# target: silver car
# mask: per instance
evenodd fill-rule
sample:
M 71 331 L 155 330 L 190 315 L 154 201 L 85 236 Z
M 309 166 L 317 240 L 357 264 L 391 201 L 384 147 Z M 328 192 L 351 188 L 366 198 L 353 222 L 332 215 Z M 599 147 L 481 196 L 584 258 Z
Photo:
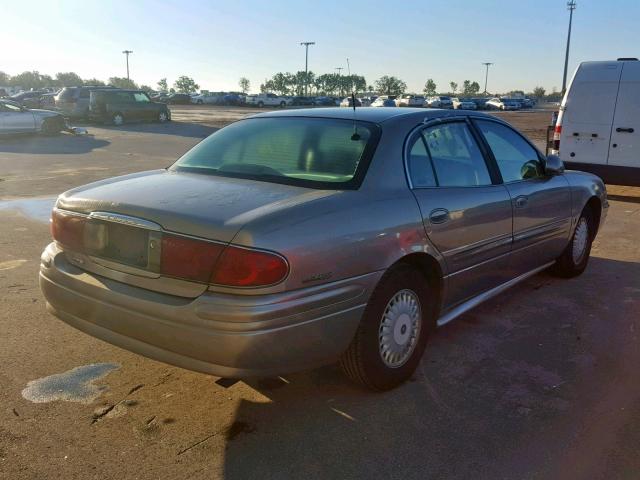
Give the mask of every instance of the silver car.
M 377 391 L 392 388 L 409 378 L 418 364 L 431 334 L 440 326 L 535 273 L 548 268 L 565 278 L 580 274 L 587 265 L 591 244 L 608 211 L 605 187 L 596 175 L 565 171 L 558 157 L 544 157 L 527 139 L 503 121 L 481 113 L 403 108 L 356 110 L 330 108 L 269 112 L 233 123 L 205 139 L 168 168 L 103 180 L 61 194 L 52 213 L 53 241 L 41 256 L 40 285 L 51 313 L 84 332 L 137 353 L 189 369 L 225 377 L 272 376 L 338 361 L 350 378 Z
M 0 99 L 0 134 L 36 133 L 55 134 L 66 128 L 66 123 L 62 115 L 53 111 L 37 109 L 30 109 L 23 107 L 12 101 L 4 99 Z

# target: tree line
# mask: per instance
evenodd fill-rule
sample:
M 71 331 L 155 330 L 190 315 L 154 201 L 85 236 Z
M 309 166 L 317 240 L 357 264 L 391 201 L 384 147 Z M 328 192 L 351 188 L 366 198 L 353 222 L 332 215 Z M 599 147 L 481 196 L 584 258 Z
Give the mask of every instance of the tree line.
M 281 95 L 302 95 L 306 93 L 313 95 L 345 96 L 353 91 L 376 93 L 382 95 L 400 95 L 406 93 L 408 87 L 404 81 L 394 76 L 384 75 L 371 84 L 367 83 L 365 77 L 357 74 L 343 75 L 336 73 L 328 73 L 317 75 L 313 72 L 299 71 L 295 73 L 278 72 L 260 85 L 260 92 L 272 92 Z M 83 85 L 98 86 L 110 85 L 118 88 L 139 89 L 149 92 L 157 90 L 172 93 L 196 93 L 200 87 L 190 76 L 180 76 L 170 88 L 166 78 L 159 79 L 156 89 L 146 85 L 138 85 L 135 81 L 122 77 L 110 77 L 106 83 L 96 78 L 84 79 L 74 72 L 60 72 L 53 76 L 42 74 L 37 71 L 26 71 L 14 76 L 0 71 L 0 86 L 18 86 L 25 89 L 37 89 L 49 87 L 79 86 Z M 468 96 L 479 95 L 481 87 L 477 81 L 463 80 L 461 89 L 457 82 L 451 80 L 448 93 L 438 89 L 434 79 L 428 78 L 421 93 L 431 97 L 440 93 Z M 241 77 L 238 84 L 242 93 L 248 93 L 250 89 L 250 81 L 245 77 Z M 532 92 L 533 97 L 544 98 L 546 92 L 543 87 L 535 87 Z M 555 88 L 548 97 L 557 95 Z M 519 91 L 513 91 L 509 94 L 524 93 Z

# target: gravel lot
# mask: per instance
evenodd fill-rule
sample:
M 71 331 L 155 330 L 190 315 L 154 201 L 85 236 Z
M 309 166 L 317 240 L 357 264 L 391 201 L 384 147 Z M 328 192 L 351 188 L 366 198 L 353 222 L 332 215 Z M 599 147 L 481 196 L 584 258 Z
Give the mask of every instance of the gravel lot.
M 611 187 L 610 214 L 594 245 L 591 262 L 583 276 L 563 281 L 542 273 L 447 325 L 434 337 L 413 380 L 392 392 L 373 394 L 351 385 L 333 366 L 280 378 L 234 382 L 189 372 L 140 357 L 80 333 L 46 313 L 37 282 L 40 252 L 49 241 L 47 218 L 55 195 L 69 188 L 106 177 L 165 166 L 216 128 L 250 113 L 253 109 L 192 107 L 172 108 L 174 121 L 169 124 L 126 125 L 121 128 L 89 126 L 90 135 L 0 139 L 0 459 L 0 479 L 217 479 L 277 478 L 636 479 L 640 470 L 640 383 L 637 378 L 640 365 L 640 188 Z M 549 111 L 501 114 L 543 147 Z

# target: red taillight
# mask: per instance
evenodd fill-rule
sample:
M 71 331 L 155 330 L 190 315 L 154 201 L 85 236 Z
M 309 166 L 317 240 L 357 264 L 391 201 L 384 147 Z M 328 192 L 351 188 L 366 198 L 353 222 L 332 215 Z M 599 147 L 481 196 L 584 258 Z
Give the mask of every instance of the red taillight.
M 228 246 L 224 251 L 215 267 L 210 283 L 220 285 L 242 287 L 255 287 L 275 284 L 283 280 L 288 272 L 288 264 L 284 258 L 276 254 L 268 252 Z
M 67 213 L 63 213 L 57 209 L 53 209 L 51 216 L 51 233 L 54 240 L 67 247 L 78 250 L 83 247 L 84 239 L 84 228 L 85 222 L 83 217 Z
M 562 126 L 560 125 L 556 125 L 554 131 L 552 147 L 555 150 L 559 151 L 562 130 Z
M 186 279 L 205 283 L 209 282 L 212 272 L 217 260 L 224 248 L 224 245 L 165 233 L 162 237 L 161 257 L 160 266 L 160 273 L 164 275 Z

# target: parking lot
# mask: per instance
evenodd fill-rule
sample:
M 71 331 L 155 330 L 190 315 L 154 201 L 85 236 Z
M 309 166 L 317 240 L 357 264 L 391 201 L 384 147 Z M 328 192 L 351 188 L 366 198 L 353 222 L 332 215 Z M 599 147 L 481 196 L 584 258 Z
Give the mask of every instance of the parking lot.
M 594 244 L 591 261 L 584 275 L 567 281 L 541 273 L 443 327 L 432 340 L 412 381 L 390 392 L 373 394 L 350 384 L 335 365 L 279 378 L 239 381 L 215 378 L 158 363 L 117 348 L 75 330 L 47 313 L 37 282 L 40 253 L 49 242 L 48 216 L 56 195 L 72 187 L 112 176 L 167 166 L 190 147 L 220 127 L 259 109 L 197 106 L 174 107 L 170 124 L 128 124 L 121 127 L 88 126 L 89 135 L 33 136 L 0 140 L 0 370 L 0 479 L 60 479 L 364 478 L 587 479 L 638 478 L 640 431 L 640 347 L 640 188 L 611 186 L 609 215 Z M 531 138 L 543 150 L 550 110 L 498 113 Z M 82 368 L 39 391 L 39 379 L 94 364 L 109 364 L 91 378 L 91 369 Z

